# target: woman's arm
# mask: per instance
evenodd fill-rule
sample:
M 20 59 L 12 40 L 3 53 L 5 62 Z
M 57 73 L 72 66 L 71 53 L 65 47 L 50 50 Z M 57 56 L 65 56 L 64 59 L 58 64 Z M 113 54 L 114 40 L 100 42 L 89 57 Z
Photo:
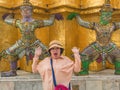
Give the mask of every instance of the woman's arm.
M 33 73 L 37 73 L 38 72 L 37 68 L 39 60 L 39 56 L 41 55 L 42 51 L 41 47 L 39 47 L 35 49 L 35 54 L 33 60 L 32 67 L 32 71 Z
M 38 72 L 37 68 L 38 64 L 38 61 L 39 57 L 34 56 L 32 66 L 32 71 L 33 73 L 37 73 Z
M 74 48 L 73 46 L 72 51 L 74 55 L 75 60 L 74 65 L 74 72 L 80 72 L 81 68 L 81 60 L 79 52 L 79 48 L 78 50 L 75 46 Z

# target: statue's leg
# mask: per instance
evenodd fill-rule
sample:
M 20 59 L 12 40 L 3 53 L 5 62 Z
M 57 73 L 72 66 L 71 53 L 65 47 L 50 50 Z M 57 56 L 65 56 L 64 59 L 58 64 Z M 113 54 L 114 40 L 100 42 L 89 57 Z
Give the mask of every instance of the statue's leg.
M 1 55 L 3 55 L 1 56 L 7 58 L 10 62 L 10 71 L 6 72 L 2 72 L 1 75 L 2 77 L 6 77 L 15 76 L 18 74 L 16 73 L 17 67 L 17 62 L 20 57 L 19 58 L 19 53 L 23 51 L 24 48 L 21 48 L 22 44 L 21 45 L 22 41 L 20 40 L 18 41 L 13 45 L 9 48 L 3 51 Z M 23 56 L 22 54 L 21 56 Z
M 16 53 L 16 49 L 19 49 L 22 45 L 22 41 L 20 40 L 19 39 L 16 43 L 7 49 L 2 51 L 1 53 L 0 51 L 0 61 L 2 57 L 5 58 L 7 58 L 8 55 L 12 55 L 12 56 L 17 54 L 15 53 L 19 54 L 18 53 L 22 51 L 19 50 L 19 52 L 17 52 Z
M 114 59 L 112 60 L 112 63 L 114 63 L 115 66 L 115 73 L 113 74 L 120 75 L 120 49 L 116 47 L 113 51 L 112 53 L 113 53 Z M 114 60 L 115 59 L 115 60 Z
M 2 72 L 1 75 L 1 77 L 7 77 L 16 76 L 17 74 L 17 59 L 19 59 L 15 56 L 11 56 L 9 57 L 13 60 L 10 60 L 10 71 L 6 72 Z
M 112 58 L 113 59 L 108 61 L 112 63 L 115 65 L 115 73 L 113 74 L 120 75 L 120 52 L 119 48 L 115 47 L 113 51 L 110 53 L 109 54 Z
M 79 72 L 79 75 L 88 75 L 89 73 L 89 63 L 90 63 L 89 59 L 87 55 L 82 55 L 82 71 Z
M 88 47 L 84 49 L 81 53 L 82 67 L 82 71 L 79 72 L 79 75 L 88 75 L 89 73 L 89 65 L 91 61 L 92 61 L 95 56 L 93 55 L 97 53 L 95 49 L 90 46 L 88 46 Z M 93 56 L 94 56 L 94 57 L 93 58 Z
M 117 60 L 114 64 L 115 66 L 115 73 L 113 74 L 120 75 L 120 58 L 118 62 Z

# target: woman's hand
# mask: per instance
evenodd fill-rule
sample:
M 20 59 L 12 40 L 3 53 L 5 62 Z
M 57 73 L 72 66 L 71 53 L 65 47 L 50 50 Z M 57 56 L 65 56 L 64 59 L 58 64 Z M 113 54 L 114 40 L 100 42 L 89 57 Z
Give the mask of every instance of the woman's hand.
M 41 55 L 42 51 L 41 47 L 39 47 L 35 49 L 35 57 L 39 57 Z
M 72 51 L 74 54 L 74 72 L 80 72 L 81 68 L 81 59 L 80 55 L 79 50 L 77 47 L 73 47 L 72 50 Z
M 77 47 L 73 47 L 72 50 L 73 53 L 75 54 L 79 54 L 79 49 Z

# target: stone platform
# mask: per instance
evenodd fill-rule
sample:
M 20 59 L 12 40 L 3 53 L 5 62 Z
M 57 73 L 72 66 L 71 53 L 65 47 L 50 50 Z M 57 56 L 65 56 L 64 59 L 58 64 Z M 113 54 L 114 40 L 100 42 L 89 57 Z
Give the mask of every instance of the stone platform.
M 108 69 L 105 70 L 97 72 L 90 72 L 90 74 L 86 76 L 73 76 L 71 82 L 73 90 L 120 90 L 120 75 L 114 75 L 114 70 Z M 0 90 L 43 90 L 42 87 L 42 82 L 40 77 L 39 74 L 33 74 L 29 72 L 21 71 L 23 70 L 18 70 L 18 76 L 12 77 L 0 77 Z

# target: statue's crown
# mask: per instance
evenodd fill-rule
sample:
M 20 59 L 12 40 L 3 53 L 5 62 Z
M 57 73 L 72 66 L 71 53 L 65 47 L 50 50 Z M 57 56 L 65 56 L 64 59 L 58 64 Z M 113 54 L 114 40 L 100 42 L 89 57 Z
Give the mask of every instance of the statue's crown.
M 113 10 L 112 6 L 111 8 L 110 0 L 105 0 L 105 3 L 102 7 L 100 11 L 105 12 L 103 11 L 108 12 L 112 12 Z

